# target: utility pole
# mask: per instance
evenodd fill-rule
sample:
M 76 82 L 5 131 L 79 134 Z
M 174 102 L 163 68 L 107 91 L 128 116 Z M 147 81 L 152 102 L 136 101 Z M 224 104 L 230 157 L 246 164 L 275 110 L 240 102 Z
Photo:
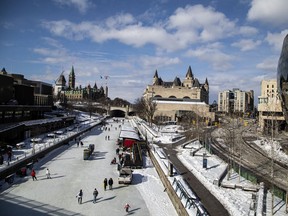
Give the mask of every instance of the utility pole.
M 240 183 L 241 181 L 241 174 L 242 160 L 242 141 L 243 140 L 239 141 L 239 146 L 240 144 L 239 151 L 239 155 L 240 153 L 239 160 L 240 158 L 239 163 L 239 168 L 238 172 L 239 178 L 238 182 Z M 242 137 L 244 129 L 243 129 L 241 133 L 241 137 Z M 238 117 L 237 119 L 237 128 L 238 126 Z
M 272 140 L 271 146 L 272 144 L 271 149 L 271 177 L 272 179 L 271 178 L 272 186 L 272 195 L 271 206 L 272 204 L 271 211 L 271 215 L 273 215 L 274 201 L 274 121 L 272 117 L 272 121 L 271 136 L 271 142 Z

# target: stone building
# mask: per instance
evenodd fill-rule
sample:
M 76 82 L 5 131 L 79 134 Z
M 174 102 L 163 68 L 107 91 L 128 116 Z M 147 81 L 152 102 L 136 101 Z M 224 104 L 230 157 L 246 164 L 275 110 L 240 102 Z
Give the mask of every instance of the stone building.
M 54 94 L 59 100 L 63 102 L 65 100 L 71 101 L 75 101 L 90 100 L 95 101 L 98 99 L 103 98 L 108 96 L 108 88 L 106 85 L 105 91 L 102 86 L 98 88 L 95 81 L 95 83 L 93 87 L 91 87 L 89 83 L 88 86 L 84 87 L 80 86 L 75 86 L 75 84 L 76 78 L 75 73 L 73 65 L 72 68 L 68 78 L 69 78 L 68 86 L 66 85 L 66 81 L 65 77 L 62 72 L 57 80 L 56 80 L 54 88 Z
M 285 119 L 283 115 L 282 107 L 281 106 L 281 102 L 277 89 L 277 82 L 276 78 L 271 80 L 262 80 L 261 83 L 261 94 L 258 98 L 258 103 L 259 121 L 259 125 L 262 132 L 271 133 L 273 127 L 273 131 L 278 132 L 276 131 L 282 130 L 285 124 Z
M 189 66 L 185 77 L 182 83 L 179 77 L 175 77 L 174 81 L 167 82 L 163 81 L 161 77 L 158 76 L 158 71 L 155 72 L 152 85 L 148 85 L 145 90 L 143 96 L 146 100 L 151 100 L 157 104 L 157 109 L 154 115 L 154 119 L 156 119 L 161 122 L 168 121 L 179 121 L 184 120 L 186 116 L 193 114 L 205 118 L 210 121 L 214 121 L 214 113 L 209 112 L 209 84 L 207 78 L 203 84 L 200 83 L 198 79 L 194 77 L 191 67 Z

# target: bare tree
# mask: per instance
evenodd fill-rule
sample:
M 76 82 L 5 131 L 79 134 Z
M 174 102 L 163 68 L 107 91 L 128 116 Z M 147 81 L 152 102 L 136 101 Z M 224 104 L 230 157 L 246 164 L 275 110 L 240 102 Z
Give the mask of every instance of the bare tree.
M 151 99 L 153 98 L 146 99 L 143 97 L 142 97 L 135 100 L 134 109 L 135 107 L 136 112 L 140 118 L 142 118 L 146 120 L 151 124 L 152 124 L 153 118 L 155 113 L 157 109 L 157 104 Z

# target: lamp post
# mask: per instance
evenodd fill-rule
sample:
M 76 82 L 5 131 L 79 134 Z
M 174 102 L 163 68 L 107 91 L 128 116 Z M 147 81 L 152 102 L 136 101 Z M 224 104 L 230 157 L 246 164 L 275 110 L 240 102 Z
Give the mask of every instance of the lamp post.
M 32 140 L 33 142 L 33 146 L 32 153 L 34 156 L 35 152 L 35 138 L 33 138 Z

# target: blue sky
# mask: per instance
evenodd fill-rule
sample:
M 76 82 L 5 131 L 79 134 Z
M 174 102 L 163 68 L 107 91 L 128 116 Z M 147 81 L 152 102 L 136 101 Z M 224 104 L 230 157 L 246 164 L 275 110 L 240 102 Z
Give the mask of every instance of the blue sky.
M 207 77 L 210 87 L 210 103 L 217 99 L 218 92 L 229 89 L 238 88 L 245 91 L 254 90 L 256 104 L 260 91 L 260 82 L 264 79 L 275 79 L 278 61 L 284 37 L 288 32 L 288 5 L 287 0 L 216 0 L 212 1 L 200 0 L 47 0 L 1 0 L 0 5 L 0 68 L 5 67 L 8 73 L 15 73 L 24 74 L 27 79 L 39 80 L 53 84 L 63 70 L 67 80 L 73 64 L 75 70 L 77 87 L 96 83 L 98 87 L 108 85 L 110 98 L 120 97 L 134 103 L 136 98 L 141 97 L 146 86 L 151 83 L 156 69 L 163 81 L 172 81 L 177 75 L 182 81 L 190 65 L 194 75 L 202 84 Z M 106 80 L 99 77 L 110 76 Z

